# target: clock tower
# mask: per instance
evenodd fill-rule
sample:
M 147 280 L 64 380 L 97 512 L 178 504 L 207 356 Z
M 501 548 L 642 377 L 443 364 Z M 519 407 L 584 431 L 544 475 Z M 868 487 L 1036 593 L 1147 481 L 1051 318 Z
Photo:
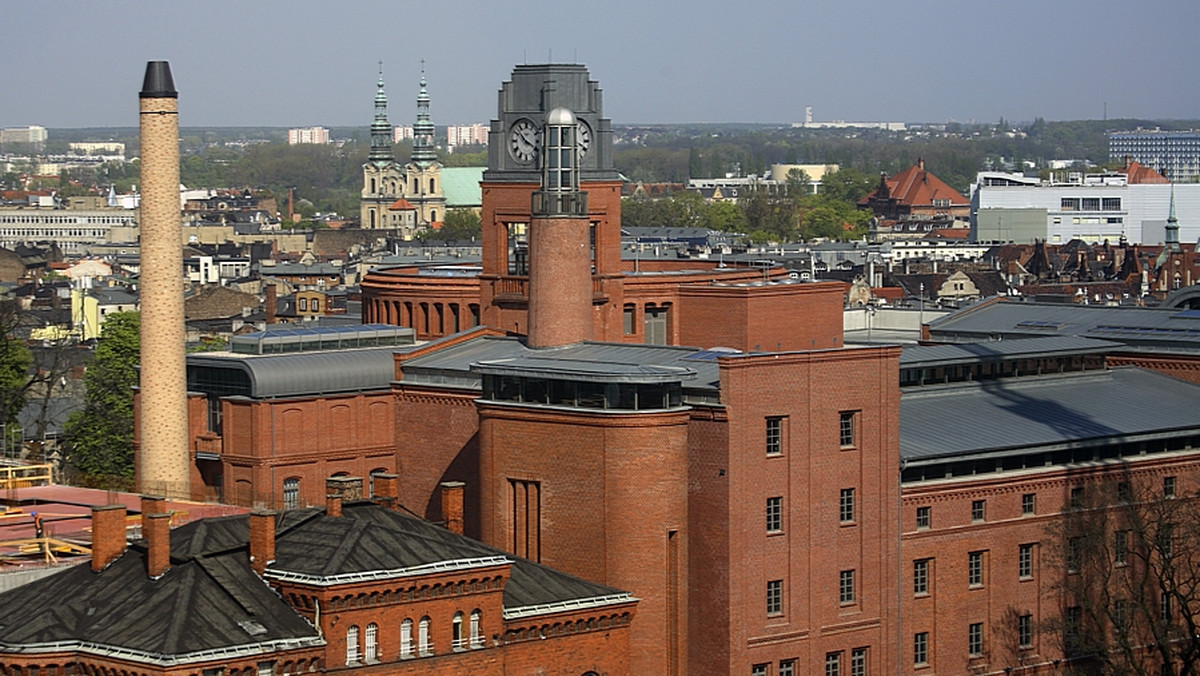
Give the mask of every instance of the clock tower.
M 620 177 L 613 165 L 611 120 L 603 117 L 602 90 L 581 64 L 516 65 L 510 80 L 503 83 L 499 95 L 497 116 L 491 123 L 488 148 L 489 160 L 482 182 L 483 271 L 480 277 L 482 323 L 524 335 L 529 332 L 530 274 L 528 262 L 533 193 L 539 190 L 545 169 L 548 114 L 559 108 L 569 111 L 573 118 L 579 188 L 586 196 L 585 230 L 586 262 L 592 285 L 587 313 L 592 318 L 594 338 L 620 340 L 622 328 L 622 294 L 620 260 Z M 555 242 L 545 242 L 544 247 L 556 246 Z

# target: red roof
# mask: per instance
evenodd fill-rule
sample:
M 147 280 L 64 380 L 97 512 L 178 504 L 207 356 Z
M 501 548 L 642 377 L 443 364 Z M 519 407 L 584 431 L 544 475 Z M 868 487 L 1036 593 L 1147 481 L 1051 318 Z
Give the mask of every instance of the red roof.
M 971 229 L 963 227 L 964 228 L 942 228 L 933 230 L 925 236 L 925 239 L 940 239 L 961 240 L 965 241 L 969 239 Z
M 1170 183 L 1168 179 L 1158 172 L 1135 161 L 1131 160 L 1122 170 L 1127 175 L 1129 184 L 1163 184 Z
M 948 200 L 951 206 L 969 206 L 967 198 L 931 173 L 924 169 L 924 163 L 922 159 L 919 163 L 887 179 L 886 184 L 890 198 L 903 205 L 933 206 L 935 200 Z M 882 198 L 878 188 L 860 202 L 865 204 L 868 200 Z
M 389 206 L 389 210 L 415 210 L 415 207 L 405 199 L 401 198 Z

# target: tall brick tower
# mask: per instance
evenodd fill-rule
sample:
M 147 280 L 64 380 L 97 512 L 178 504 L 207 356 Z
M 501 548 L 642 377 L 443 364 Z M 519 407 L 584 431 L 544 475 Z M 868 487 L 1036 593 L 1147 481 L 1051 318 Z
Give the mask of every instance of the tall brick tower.
M 528 345 L 535 348 L 560 346 L 580 342 L 593 337 L 592 290 L 587 194 L 579 188 L 577 121 L 571 110 L 560 107 L 549 112 L 541 132 L 543 165 L 541 189 L 532 194 L 529 236 L 529 314 Z
M 173 497 L 190 497 L 186 386 L 182 246 L 179 192 L 179 142 L 177 94 L 168 62 L 163 61 L 148 62 L 140 96 L 141 196 L 141 286 L 140 454 L 137 470 L 138 490 Z

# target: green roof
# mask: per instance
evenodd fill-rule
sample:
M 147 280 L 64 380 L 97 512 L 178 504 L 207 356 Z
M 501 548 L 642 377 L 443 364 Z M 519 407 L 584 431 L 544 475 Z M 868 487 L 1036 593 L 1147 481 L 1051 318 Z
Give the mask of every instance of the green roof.
M 448 208 L 469 208 L 480 207 L 482 203 L 482 193 L 480 185 L 485 167 L 444 167 L 441 172 L 442 187 Z

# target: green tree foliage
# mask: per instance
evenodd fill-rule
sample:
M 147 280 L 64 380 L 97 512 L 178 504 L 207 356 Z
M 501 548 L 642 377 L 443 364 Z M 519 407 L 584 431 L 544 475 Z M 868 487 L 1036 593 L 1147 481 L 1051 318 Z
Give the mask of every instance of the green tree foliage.
M 442 226 L 439 230 L 431 230 L 424 234 L 424 239 L 440 241 L 452 241 L 475 240 L 481 238 L 481 220 L 478 214 L 472 209 L 453 208 L 446 211 Z
M 134 312 L 108 314 L 92 361 L 84 376 L 86 394 L 83 408 L 70 416 L 65 429 L 68 440 L 68 460 L 72 469 L 80 475 L 83 482 L 92 485 L 106 485 L 116 479 L 132 479 L 134 471 L 133 456 L 133 389 L 138 383 L 135 367 L 139 359 L 139 314 Z
M 16 423 L 18 416 L 26 404 L 26 397 L 30 382 L 29 370 L 33 360 L 29 348 L 15 334 L 21 319 L 19 308 L 15 301 L 5 301 L 0 304 L 0 349 L 0 422 L 7 424 Z

